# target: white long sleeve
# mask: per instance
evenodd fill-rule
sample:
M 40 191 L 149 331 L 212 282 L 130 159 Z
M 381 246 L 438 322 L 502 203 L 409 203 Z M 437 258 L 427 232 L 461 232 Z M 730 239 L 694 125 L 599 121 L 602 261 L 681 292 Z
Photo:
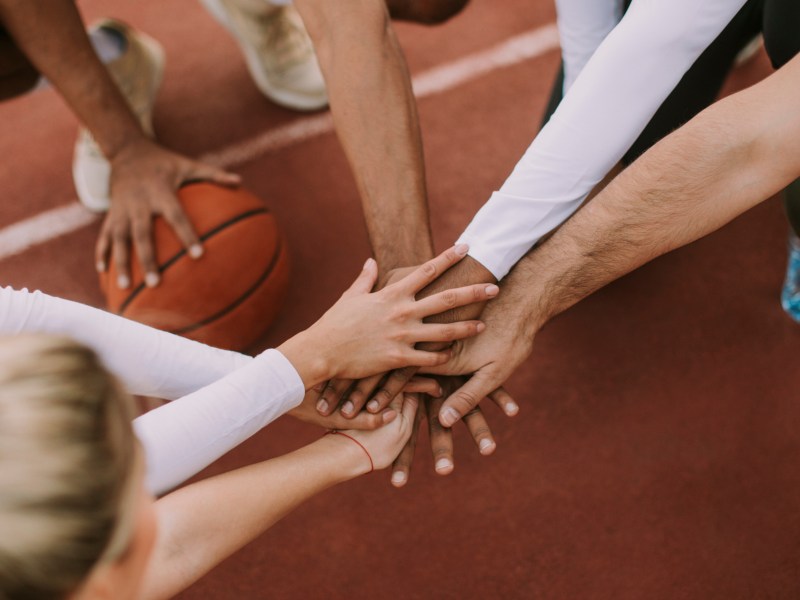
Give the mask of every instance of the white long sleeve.
M 0 333 L 41 332 L 66 335 L 94 349 L 108 367 L 123 383 L 130 393 L 171 400 L 195 391 L 248 364 L 253 358 L 244 355 L 215 348 L 176 336 L 86 305 L 46 295 L 39 291 L 31 292 L 0 287 Z
M 661 104 L 702 52 L 715 38 L 743 5 L 746 0 L 635 0 L 616 29 L 608 35 L 581 72 L 551 119 L 535 139 L 504 184 L 478 212 L 457 242 L 470 244 L 469 254 L 501 279 L 538 240 L 566 220 L 631 146 Z
M 305 392 L 303 382 L 290 362 L 278 350 L 267 350 L 249 364 L 204 388 L 149 412 L 134 421 L 134 428 L 145 450 L 147 464 L 146 485 L 153 494 L 160 495 L 173 488 L 204 468 L 302 401 Z
M 565 95 L 591 57 L 606 37 L 621 20 L 623 12 L 623 0 L 556 0 L 558 19 L 557 23 L 564 66 L 564 80 L 563 91 Z
M 301 378 L 289 361 L 278 350 L 269 350 L 256 358 L 218 349 L 178 337 L 94 308 L 37 292 L 20 291 L 0 287 L 0 334 L 36 332 L 66 335 L 92 348 L 131 393 L 170 399 L 184 396 L 135 419 L 134 428 L 144 448 L 147 462 L 147 484 L 152 493 L 160 494 L 176 486 L 251 436 L 267 424 L 302 401 L 305 389 Z

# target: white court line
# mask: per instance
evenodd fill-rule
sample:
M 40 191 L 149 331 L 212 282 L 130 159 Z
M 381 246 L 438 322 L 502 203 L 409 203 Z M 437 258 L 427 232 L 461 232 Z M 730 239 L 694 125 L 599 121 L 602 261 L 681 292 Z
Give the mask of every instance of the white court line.
M 553 24 L 549 24 L 513 37 L 484 51 L 477 52 L 444 65 L 426 71 L 413 78 L 414 95 L 419 99 L 447 91 L 498 69 L 510 66 L 538 57 L 558 47 L 557 27 Z M 229 167 L 247 162 L 264 154 L 302 142 L 333 131 L 333 122 L 329 112 L 303 118 L 283 126 L 272 129 L 214 152 L 201 156 L 200 160 L 221 166 Z M 75 202 L 67 205 L 48 210 L 0 230 L 0 260 L 23 252 L 33 247 L 77 230 L 93 222 L 98 217 Z

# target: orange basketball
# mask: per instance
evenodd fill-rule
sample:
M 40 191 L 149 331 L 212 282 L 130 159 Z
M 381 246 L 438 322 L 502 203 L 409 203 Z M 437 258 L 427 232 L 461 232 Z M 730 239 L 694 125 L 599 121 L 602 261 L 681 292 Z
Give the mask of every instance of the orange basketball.
M 260 339 L 279 312 L 287 289 L 290 268 L 287 249 L 274 218 L 263 201 L 243 188 L 228 188 L 208 183 L 193 183 L 180 188 L 178 197 L 202 242 L 205 254 L 197 260 L 191 258 L 164 219 L 157 217 L 154 223 L 154 238 L 162 282 L 155 288 L 145 287 L 143 271 L 131 253 L 131 287 L 122 291 L 116 285 L 117 272 L 112 264 L 106 273 L 101 274 L 101 287 L 105 293 L 109 310 L 125 317 L 214 346 L 236 350 L 246 349 Z

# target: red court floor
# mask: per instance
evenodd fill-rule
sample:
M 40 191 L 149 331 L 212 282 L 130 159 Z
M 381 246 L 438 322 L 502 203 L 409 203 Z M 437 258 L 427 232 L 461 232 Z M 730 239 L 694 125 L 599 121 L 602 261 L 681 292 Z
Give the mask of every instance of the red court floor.
M 786 222 L 778 199 L 772 199 L 709 237 L 647 265 L 565 313 L 540 333 L 534 353 L 507 384 L 522 407 L 513 421 L 487 406 L 499 447 L 493 457 L 480 457 L 461 428 L 457 429 L 456 470 L 450 477 L 437 477 L 422 439 L 409 485 L 400 491 L 390 487 L 388 471 L 371 475 L 314 498 L 180 597 L 186 599 L 314 598 L 425 599 L 499 598 L 520 599 L 735 599 L 800 597 L 800 410 L 796 364 L 800 330 L 780 311 L 778 296 L 784 267 Z M 552 50 L 420 100 L 434 231 L 439 248 L 449 245 L 510 170 L 535 133 L 559 56 Z M 151 1 L 92 0 L 80 3 L 87 17 L 118 16 L 140 27 L 164 43 L 169 62 L 156 113 L 156 130 L 165 144 L 197 157 L 307 117 L 275 107 L 257 93 L 234 44 L 194 0 Z M 272 345 L 311 323 L 342 292 L 369 252 L 352 179 L 335 136 L 330 132 L 275 150 L 250 155 L 246 163 L 233 165 L 251 189 L 268 200 L 289 238 L 295 268 L 288 301 L 264 345 Z M 1 105 L 0 168 L 0 228 L 74 201 L 69 168 L 76 123 L 54 92 L 46 91 Z M 462 15 L 442 27 L 397 26 L 414 75 L 494 47 L 509 37 L 549 25 L 555 18 L 552 0 L 475 0 Z M 102 305 L 93 269 L 92 250 L 98 222 L 0 261 L 0 282 Z M 214 473 L 288 451 L 320 435 L 319 431 L 285 417 L 206 471 Z M 762 56 L 733 74 L 729 90 L 748 85 L 770 72 Z

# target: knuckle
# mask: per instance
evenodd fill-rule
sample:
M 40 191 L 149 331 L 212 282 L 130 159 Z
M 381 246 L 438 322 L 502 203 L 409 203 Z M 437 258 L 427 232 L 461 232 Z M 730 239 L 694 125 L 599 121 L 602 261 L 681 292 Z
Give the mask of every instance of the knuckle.
M 434 457 L 438 458 L 446 456 L 449 457 L 451 453 L 450 449 L 445 447 L 433 447 L 432 452 Z
M 391 401 L 393 397 L 391 393 L 385 388 L 381 388 L 374 396 L 373 400 L 374 399 L 382 405 L 387 404 Z
M 478 438 L 491 437 L 491 432 L 487 426 L 478 426 L 473 432 L 473 437 Z
M 453 403 L 462 408 L 462 414 L 471 410 L 477 405 L 479 400 L 474 393 L 464 390 L 460 390 L 453 395 L 452 400 Z
M 442 303 L 446 306 L 450 308 L 455 307 L 457 303 L 458 299 L 456 292 L 453 290 L 448 290 L 442 293 Z
M 424 264 L 422 268 L 424 274 L 428 276 L 435 276 L 437 272 L 436 264 L 432 261 L 429 261 Z

